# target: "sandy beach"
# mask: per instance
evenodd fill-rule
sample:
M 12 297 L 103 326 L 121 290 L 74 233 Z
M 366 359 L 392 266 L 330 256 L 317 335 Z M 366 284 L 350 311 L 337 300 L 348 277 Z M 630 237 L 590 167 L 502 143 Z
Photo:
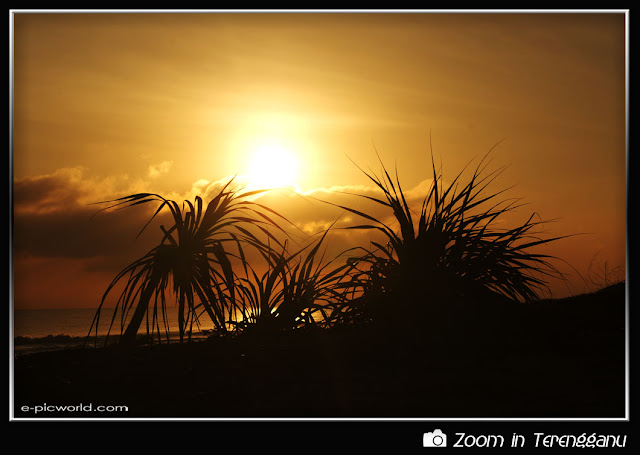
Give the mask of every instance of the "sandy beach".
M 492 327 L 485 323 L 465 327 L 462 335 L 451 322 L 440 321 L 440 330 L 395 332 L 373 326 L 296 331 L 268 337 L 248 336 L 217 338 L 186 344 L 142 346 L 126 352 L 116 347 L 93 349 L 71 349 L 18 356 L 14 362 L 14 409 L 16 418 L 272 418 L 390 418 L 437 417 L 480 418 L 487 417 L 600 418 L 625 417 L 625 358 L 624 305 L 624 283 L 593 294 L 557 301 L 548 301 L 529 306 L 517 306 Z

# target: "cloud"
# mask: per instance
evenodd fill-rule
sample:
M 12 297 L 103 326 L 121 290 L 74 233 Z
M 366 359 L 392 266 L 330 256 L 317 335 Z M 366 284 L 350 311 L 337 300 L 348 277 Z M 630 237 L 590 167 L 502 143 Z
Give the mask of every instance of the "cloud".
M 149 166 L 148 171 L 148 176 L 151 178 L 156 178 L 168 173 L 171 169 L 173 165 L 174 161 L 163 161 L 161 163 Z
M 89 176 L 85 168 L 59 169 L 48 175 L 19 179 L 14 182 L 13 243 L 15 284 L 19 292 L 15 297 L 20 307 L 36 307 L 54 295 L 56 302 L 71 302 L 75 305 L 81 305 L 81 296 L 95 300 L 120 270 L 155 246 L 160 239 L 159 224 L 172 225 L 168 212 L 162 212 L 140 237 L 136 237 L 159 205 L 151 204 L 99 212 L 105 205 L 93 205 L 97 201 L 112 200 L 126 194 L 149 191 L 153 182 L 131 179 L 126 176 L 96 179 Z M 298 192 L 291 189 L 269 191 L 252 196 L 250 201 L 270 209 L 262 211 L 290 234 L 289 246 L 293 250 L 305 246 L 331 228 L 324 244 L 326 260 L 354 248 L 370 246 L 372 241 L 386 241 L 379 231 L 368 229 L 347 229 L 354 226 L 373 222 L 342 207 L 348 207 L 366 214 L 394 229 L 398 227 L 390 208 L 373 200 L 385 198 L 378 187 L 360 185 L 344 185 Z M 196 196 L 201 197 L 205 205 L 224 188 L 240 191 L 247 183 L 240 178 L 226 177 L 215 181 L 199 180 L 194 182 L 188 190 L 164 195 L 180 203 L 185 200 L 193 201 Z M 408 204 L 417 214 L 432 182 L 426 180 L 404 191 Z M 260 269 L 260 256 L 249 253 L 250 263 Z
M 14 209 L 23 212 L 34 212 L 43 213 L 61 210 L 67 206 L 77 204 L 81 193 L 70 189 L 80 181 L 82 177 L 83 169 L 79 167 L 77 168 L 68 168 L 58 170 L 51 174 L 35 177 L 29 177 L 15 181 L 13 189 L 13 197 Z
M 13 182 L 13 200 L 12 247 L 14 302 L 17 308 L 96 307 L 102 294 L 116 274 L 131 262 L 144 254 L 158 242 L 157 224 L 168 221 L 162 217 L 137 239 L 137 234 L 147 222 L 157 206 L 140 206 L 127 209 L 98 212 L 106 206 L 95 202 L 115 199 L 123 195 L 148 190 L 148 182 L 123 175 L 100 179 L 90 177 L 84 168 L 67 168 L 45 175 L 18 179 Z
M 159 239 L 158 224 L 171 225 L 168 214 L 160 214 L 140 237 L 136 236 L 153 214 L 158 205 L 152 204 L 100 212 L 107 204 L 94 204 L 136 192 L 151 191 L 149 182 L 134 180 L 126 176 L 97 179 L 88 175 L 87 169 L 79 168 L 59 169 L 51 174 L 15 180 L 13 190 L 13 245 L 15 256 L 39 258 L 83 260 L 85 265 L 93 270 L 108 270 L 115 273 L 125 265 L 154 246 Z M 378 189 L 361 186 L 343 186 L 317 189 L 303 193 L 274 190 L 254 196 L 252 200 L 281 214 L 287 221 L 269 212 L 265 212 L 301 243 L 331 227 L 338 230 L 359 218 L 336 206 L 343 205 L 364 211 L 382 219 L 385 208 L 352 194 L 380 197 Z M 247 183 L 240 178 L 225 177 L 216 181 L 198 180 L 187 191 L 165 195 L 170 199 L 180 202 L 200 196 L 206 203 L 223 188 L 240 189 Z M 334 249 L 351 247 L 357 236 L 355 232 L 335 234 L 337 244 Z
M 67 168 L 45 175 L 20 179 L 14 183 L 14 248 L 18 253 L 40 257 L 88 258 L 101 256 L 112 258 L 124 253 L 130 253 L 134 244 L 139 248 L 150 248 L 158 238 L 160 223 L 171 225 L 168 213 L 162 212 L 140 238 L 136 239 L 138 233 L 153 215 L 159 204 L 154 203 L 98 213 L 107 205 L 94 204 L 98 201 L 113 200 L 124 195 L 139 192 L 152 192 L 152 182 L 132 179 L 126 176 L 98 179 L 87 176 L 87 170 L 82 168 Z M 343 231 L 347 227 L 363 224 L 372 224 L 371 220 L 352 212 L 346 208 L 361 212 L 384 223 L 394 230 L 398 228 L 391 209 L 375 200 L 386 200 L 379 187 L 361 185 L 342 185 L 299 192 L 292 189 L 272 190 L 246 198 L 269 209 L 263 211 L 301 242 L 330 228 L 336 231 L 336 240 L 343 243 L 338 247 L 352 248 L 355 241 L 370 242 L 371 232 Z M 212 182 L 204 179 L 195 181 L 188 190 L 162 195 L 179 203 L 201 197 L 205 205 L 224 188 L 241 192 L 247 182 L 241 177 L 234 178 L 230 176 Z M 432 180 L 424 180 L 413 187 L 402 191 L 417 220 L 422 203 L 432 184 Z M 170 167 L 159 165 L 157 169 Z
M 18 179 L 13 182 L 13 206 L 14 214 L 40 214 L 62 212 L 78 207 L 87 207 L 98 202 L 124 195 L 143 191 L 146 186 L 145 182 L 139 179 L 131 179 L 127 174 L 99 179 L 88 177 L 86 168 L 79 167 L 61 168 L 49 174 Z
M 16 180 L 13 187 L 13 246 L 16 253 L 37 257 L 82 258 L 116 255 L 127 251 L 131 246 L 129 239 L 134 240 L 137 233 L 149 218 L 149 210 L 122 210 L 107 214 L 98 212 L 106 206 L 97 202 L 113 199 L 127 193 L 134 193 L 145 189 L 144 182 L 130 179 L 126 176 L 95 179 L 86 176 L 86 170 L 81 168 L 67 168 L 58 170 L 50 174 L 34 177 L 29 177 Z

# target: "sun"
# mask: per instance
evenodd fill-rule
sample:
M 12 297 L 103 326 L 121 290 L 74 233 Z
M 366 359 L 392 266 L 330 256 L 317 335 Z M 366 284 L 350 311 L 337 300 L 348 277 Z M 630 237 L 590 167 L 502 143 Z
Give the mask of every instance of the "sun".
M 250 186 L 266 189 L 296 186 L 297 182 L 299 165 L 295 155 L 287 148 L 280 143 L 271 141 L 257 144 L 249 160 L 247 175 Z

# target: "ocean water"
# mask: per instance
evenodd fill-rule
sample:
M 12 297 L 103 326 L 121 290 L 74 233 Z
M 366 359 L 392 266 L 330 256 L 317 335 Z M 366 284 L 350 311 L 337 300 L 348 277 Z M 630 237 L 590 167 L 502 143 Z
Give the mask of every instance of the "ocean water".
M 13 328 L 14 350 L 16 355 L 28 353 L 77 347 L 81 346 L 89 332 L 96 310 L 91 308 L 82 309 L 48 309 L 24 310 L 14 309 L 13 314 Z M 104 309 L 101 315 L 97 333 L 99 342 L 107 334 L 113 313 L 111 309 Z M 194 334 L 197 339 L 207 336 L 207 331 L 214 328 L 213 324 L 206 316 L 201 318 L 199 328 L 194 323 Z M 177 311 L 169 311 L 168 318 L 170 337 L 174 341 L 178 336 Z M 111 336 L 120 334 L 119 314 L 111 331 Z M 139 333 L 146 333 L 146 321 L 142 322 Z M 95 327 L 90 334 L 95 336 Z M 162 332 L 164 339 L 164 328 Z
M 35 338 L 53 335 L 86 336 L 89 330 L 93 318 L 95 314 L 95 309 L 40 309 L 38 310 L 14 310 L 14 337 L 30 337 Z M 101 332 L 106 333 L 106 324 L 100 324 L 103 325 Z M 101 317 L 104 319 L 105 315 Z

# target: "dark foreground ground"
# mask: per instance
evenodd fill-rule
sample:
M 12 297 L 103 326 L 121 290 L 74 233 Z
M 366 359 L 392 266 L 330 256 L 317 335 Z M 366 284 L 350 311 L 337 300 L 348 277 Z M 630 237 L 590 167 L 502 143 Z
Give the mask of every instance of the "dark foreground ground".
M 112 348 L 37 353 L 14 358 L 14 409 L 16 417 L 112 418 L 259 417 L 325 418 L 494 417 L 593 418 L 625 417 L 625 285 L 617 285 L 594 294 L 525 306 L 515 306 L 477 313 L 468 311 L 434 317 L 427 321 L 413 321 L 414 327 L 407 330 L 375 327 L 340 328 L 329 331 L 311 330 L 266 338 L 213 339 L 196 343 L 141 347 L 129 353 Z M 84 411 L 41 411 L 43 406 L 84 406 Z M 127 406 L 126 412 L 98 412 L 97 406 Z

